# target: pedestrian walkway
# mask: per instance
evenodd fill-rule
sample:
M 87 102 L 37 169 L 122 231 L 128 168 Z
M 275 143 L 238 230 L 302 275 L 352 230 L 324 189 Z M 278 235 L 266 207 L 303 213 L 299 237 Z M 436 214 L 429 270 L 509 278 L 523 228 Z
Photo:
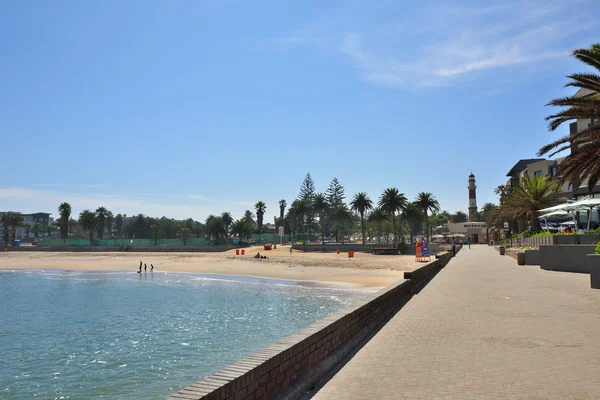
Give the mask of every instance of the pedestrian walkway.
M 513 258 L 499 255 L 491 246 L 473 245 L 470 250 L 466 246 L 445 268 L 368 342 L 341 370 L 314 395 L 315 399 L 520 399 L 600 399 L 600 290 L 590 289 L 589 275 L 546 271 L 530 266 L 518 266 Z

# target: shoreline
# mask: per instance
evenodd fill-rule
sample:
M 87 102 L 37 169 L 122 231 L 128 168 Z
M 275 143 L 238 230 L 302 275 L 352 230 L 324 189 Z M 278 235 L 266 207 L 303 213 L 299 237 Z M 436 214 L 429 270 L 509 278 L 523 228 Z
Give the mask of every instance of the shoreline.
M 149 270 L 151 262 L 155 267 L 154 272 L 182 273 L 254 277 L 252 278 L 313 282 L 332 285 L 336 283 L 357 289 L 377 289 L 385 287 L 403 278 L 403 272 L 413 268 L 415 263 L 413 256 L 377 256 L 361 253 L 355 253 L 355 258 L 346 258 L 344 254 L 326 253 L 304 253 L 296 250 L 290 256 L 289 247 L 261 253 L 267 255 L 268 259 L 255 259 L 252 254 L 262 249 L 258 247 L 247 249 L 247 256 L 236 256 L 234 250 L 220 253 L 180 253 L 76 252 L 9 252 L 0 254 L 0 270 L 40 270 L 45 269 L 79 271 L 94 271 L 137 272 L 140 261 L 147 264 Z

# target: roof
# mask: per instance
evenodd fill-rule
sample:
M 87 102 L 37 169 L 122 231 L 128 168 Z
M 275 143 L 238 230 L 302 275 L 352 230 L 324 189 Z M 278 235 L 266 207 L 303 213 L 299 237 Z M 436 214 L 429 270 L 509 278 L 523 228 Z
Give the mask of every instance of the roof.
M 526 169 L 528 164 L 540 161 L 544 161 L 546 159 L 542 158 L 537 158 L 535 159 L 522 159 L 517 162 L 511 169 L 507 174 L 506 176 L 512 176 Z
M 472 172 L 469 176 L 469 178 L 473 177 L 474 179 L 475 176 Z

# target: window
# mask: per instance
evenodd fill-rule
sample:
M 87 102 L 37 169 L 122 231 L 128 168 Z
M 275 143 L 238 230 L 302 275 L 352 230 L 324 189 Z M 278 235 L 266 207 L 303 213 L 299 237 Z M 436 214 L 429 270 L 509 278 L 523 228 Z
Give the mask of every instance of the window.
M 599 123 L 600 121 L 600 119 L 591 119 L 590 126 L 593 125 L 595 125 Z
M 542 176 L 542 172 L 541 170 L 539 171 L 535 171 L 534 173 L 534 177 L 538 178 Z
M 552 167 L 551 170 L 551 176 L 554 177 L 557 175 L 557 167 Z

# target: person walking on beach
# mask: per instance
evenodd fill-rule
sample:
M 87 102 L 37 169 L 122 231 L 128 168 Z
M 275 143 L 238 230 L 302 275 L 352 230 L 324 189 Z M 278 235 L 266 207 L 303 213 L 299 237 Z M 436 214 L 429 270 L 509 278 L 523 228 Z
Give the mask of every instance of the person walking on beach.
M 140 259 L 139 271 L 136 272 L 141 273 L 142 267 L 142 262 Z
M 147 266 L 144 262 L 144 270 L 146 273 L 147 269 Z
M 468 244 L 468 248 L 470 249 L 471 241 L 471 239 L 470 236 L 467 240 Z
M 153 264 L 151 264 L 151 272 L 152 272 L 154 268 Z
M 290 256 L 292 253 L 292 245 L 290 245 Z

